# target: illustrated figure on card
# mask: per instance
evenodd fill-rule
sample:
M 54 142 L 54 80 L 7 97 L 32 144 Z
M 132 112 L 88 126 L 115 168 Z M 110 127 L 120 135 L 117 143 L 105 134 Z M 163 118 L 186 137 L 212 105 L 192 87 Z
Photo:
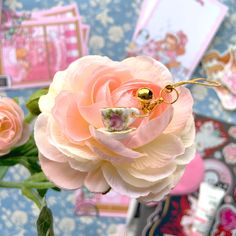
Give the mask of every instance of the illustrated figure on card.
M 180 31 L 175 34 L 173 33 L 168 33 L 166 34 L 164 39 L 162 40 L 156 41 L 156 52 L 157 56 L 156 57 L 166 65 L 169 69 L 180 67 L 181 63 L 178 61 L 178 57 L 184 54 L 185 54 L 185 48 L 187 41 L 187 35 L 181 31 Z
M 147 1 L 143 6 L 138 23 L 135 30 L 132 41 L 128 49 L 128 55 L 131 56 L 144 54 L 155 58 L 167 66 L 174 77 L 175 81 L 181 81 L 190 78 L 201 59 L 214 36 L 219 26 L 223 20 L 227 12 L 227 7 L 216 0 L 157 0 L 155 1 Z M 177 11 L 176 9 L 181 9 L 181 11 Z

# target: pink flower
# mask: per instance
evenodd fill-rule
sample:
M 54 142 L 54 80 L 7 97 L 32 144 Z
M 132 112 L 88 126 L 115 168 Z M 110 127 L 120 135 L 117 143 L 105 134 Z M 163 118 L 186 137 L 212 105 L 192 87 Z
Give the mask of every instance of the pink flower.
M 0 156 L 2 156 L 10 152 L 10 149 L 13 147 L 19 146 L 25 143 L 28 139 L 30 134 L 28 125 L 24 124 L 24 115 L 22 110 L 15 101 L 9 98 L 5 97 L 0 97 Z
M 235 143 L 231 143 L 227 145 L 223 148 L 223 152 L 226 162 L 229 164 L 235 164 L 236 162 L 236 145 Z
M 192 113 L 193 100 L 189 90 L 185 88 L 180 88 L 180 96 L 177 102 L 172 105 L 162 104 L 155 109 L 150 117 L 143 119 L 138 119 L 131 125 L 137 129 L 118 140 L 100 131 L 103 126 L 100 109 L 106 107 L 139 107 L 138 100 L 133 96 L 140 87 L 149 87 L 157 98 L 161 89 L 167 84 L 172 83 L 172 76 L 166 67 L 157 61 L 149 57 L 140 56 L 126 59 L 120 62 L 113 61 L 106 57 L 96 56 L 86 56 L 72 63 L 66 70 L 56 73 L 47 95 L 40 97 L 39 105 L 42 112 L 37 119 L 35 125 L 35 140 L 40 153 L 39 157 L 42 168 L 47 177 L 59 187 L 67 189 L 76 189 L 84 185 L 92 192 L 106 192 L 110 187 L 121 194 L 147 202 L 161 200 L 176 185 L 183 174 L 185 167 L 193 158 L 195 154 L 194 140 L 195 134 L 195 128 Z

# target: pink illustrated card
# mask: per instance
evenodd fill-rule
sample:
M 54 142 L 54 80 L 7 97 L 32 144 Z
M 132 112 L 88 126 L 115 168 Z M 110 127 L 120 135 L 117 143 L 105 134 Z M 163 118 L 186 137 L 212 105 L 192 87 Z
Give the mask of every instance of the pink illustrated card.
M 11 79 L 11 88 L 42 86 L 48 85 L 57 71 L 65 69 L 70 63 L 82 55 L 82 46 L 81 41 L 77 38 L 79 27 L 77 18 L 69 18 L 71 19 L 53 20 L 43 19 L 39 21 L 24 21 L 21 26 L 21 30 L 16 33 L 10 40 L 3 40 L 1 45 L 2 61 L 2 70 L 4 75 L 9 75 Z
M 86 55 L 88 53 L 87 42 L 88 44 L 89 31 L 90 29 L 88 25 L 84 24 L 81 23 L 81 19 L 77 5 L 75 3 L 66 6 L 62 6 L 54 7 L 50 9 L 36 12 L 33 13 L 32 16 L 35 20 L 39 20 L 46 17 L 46 18 L 50 19 L 65 19 L 65 18 L 69 19 L 72 17 L 77 17 L 78 19 L 78 24 L 79 28 L 78 33 L 79 31 L 78 37 L 79 41 L 80 39 L 82 43 L 82 51 L 83 55 Z
M 145 55 L 149 55 L 165 64 L 171 71 L 176 81 L 186 80 L 190 78 L 192 74 L 210 43 L 223 20 L 227 12 L 227 7 L 216 0 L 157 0 L 153 3 L 144 2 L 143 11 L 147 11 L 148 13 L 140 13 L 145 19 L 139 19 L 137 29 L 132 42 L 128 50 L 128 55 L 131 56 L 143 54 Z M 149 13 L 151 17 L 146 17 Z
M 76 191 L 76 197 L 75 212 L 78 216 L 89 215 L 109 216 L 116 217 L 125 217 L 125 219 L 128 215 L 128 212 L 129 206 L 131 199 L 125 196 L 121 195 L 117 193 L 112 190 L 105 194 L 93 193 L 88 191 L 88 190 L 84 188 Z

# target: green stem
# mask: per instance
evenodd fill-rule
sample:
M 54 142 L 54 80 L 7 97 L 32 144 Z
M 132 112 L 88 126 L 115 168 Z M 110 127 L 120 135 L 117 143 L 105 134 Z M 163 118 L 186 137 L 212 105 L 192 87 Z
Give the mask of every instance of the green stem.
M 49 182 L 31 182 L 27 181 L 23 182 L 14 182 L 0 181 L 0 187 L 7 188 L 20 188 L 24 187 L 29 188 L 44 189 L 56 187 L 55 186 L 53 183 Z
M 25 117 L 24 121 L 29 124 L 34 120 L 35 116 L 30 113 L 28 113 Z

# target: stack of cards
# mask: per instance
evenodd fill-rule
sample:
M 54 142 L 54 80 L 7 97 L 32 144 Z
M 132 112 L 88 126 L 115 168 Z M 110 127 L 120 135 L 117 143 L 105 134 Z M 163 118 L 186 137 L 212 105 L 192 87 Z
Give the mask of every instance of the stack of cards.
M 12 35 L 7 37 L 1 36 L 3 37 L 0 50 L 1 55 L 0 74 L 2 74 L 0 83 L 2 88 L 14 88 L 25 87 L 44 86 L 50 83 L 55 73 L 60 70 L 64 70 L 71 62 L 88 53 L 87 47 L 89 31 L 89 26 L 81 22 L 81 17 L 78 11 L 76 3 L 71 5 L 62 7 L 56 7 L 48 10 L 32 13 L 29 19 L 22 21 L 20 25 L 16 25 Z M 7 25 L 11 19 L 4 23 Z
M 225 16 L 227 12 L 227 7 L 216 0 L 154 0 L 152 1 L 144 0 L 141 10 L 140 17 L 137 23 L 136 29 L 131 43 L 128 49 L 128 55 L 149 55 L 165 64 L 170 70 L 174 76 L 175 81 L 179 81 L 189 79 L 199 62 Z
M 224 108 L 231 111 L 236 110 L 236 48 L 231 48 L 231 49 L 227 51 L 222 54 L 219 52 L 215 50 L 210 52 L 205 55 L 202 61 L 203 68 L 208 78 L 214 80 L 221 82 L 223 86 L 219 87 L 220 88 L 215 88 L 215 90 Z

